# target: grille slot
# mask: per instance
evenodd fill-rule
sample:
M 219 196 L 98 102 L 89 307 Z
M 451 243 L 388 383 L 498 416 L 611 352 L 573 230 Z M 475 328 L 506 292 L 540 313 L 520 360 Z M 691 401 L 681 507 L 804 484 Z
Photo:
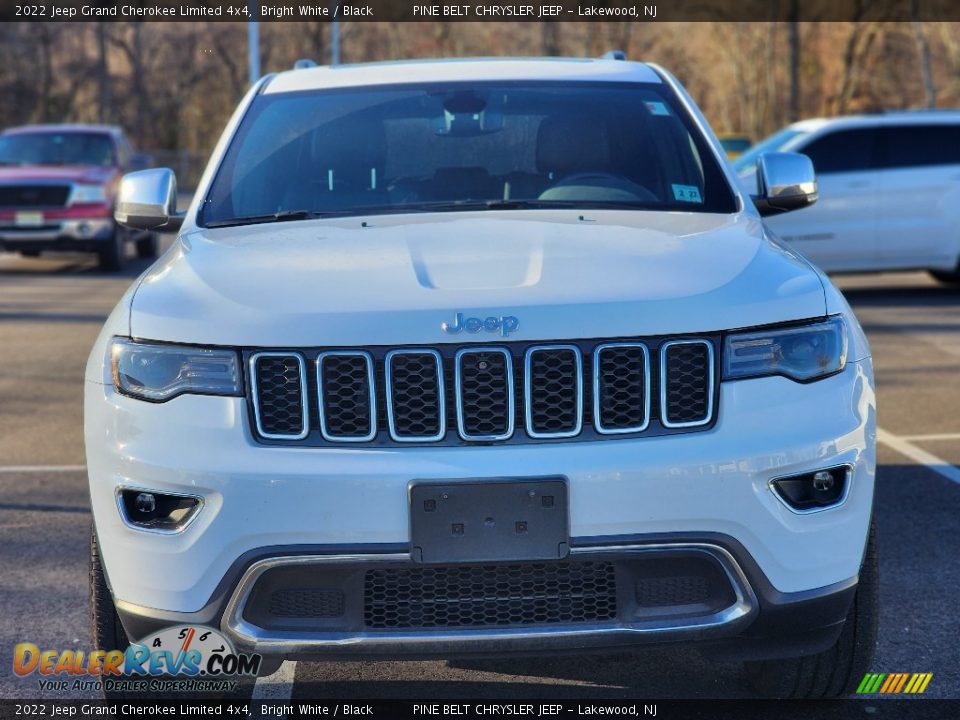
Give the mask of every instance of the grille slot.
M 446 418 L 441 356 L 434 350 L 396 350 L 388 353 L 385 362 L 388 427 L 392 439 L 398 442 L 422 442 L 442 439 L 445 433 Z
M 511 626 L 583 623 L 608 621 L 617 617 L 617 595 L 613 563 L 564 561 L 555 563 L 523 563 L 504 565 L 476 565 L 368 570 L 364 579 L 364 620 L 367 627 L 376 629 L 401 628 Z
M 579 348 L 571 345 L 556 346 L 536 346 L 527 350 L 525 366 L 525 388 L 526 426 L 528 435 L 535 438 L 554 438 L 575 436 L 581 432 L 583 411 L 582 376 L 582 362 Z
M 661 347 L 661 388 L 662 422 L 667 427 L 689 427 L 708 424 L 711 419 L 713 399 L 713 349 L 710 343 L 700 340 L 669 341 Z
M 374 362 L 368 352 L 334 351 L 319 354 L 317 366 L 320 428 L 322 436 L 328 441 L 360 442 L 372 440 L 376 435 L 376 405 L 373 374 Z
M 285 588 L 274 591 L 270 596 L 269 613 L 278 617 L 301 618 L 335 618 L 344 616 L 345 600 L 344 594 L 341 590 L 333 589 L 303 588 Z
M 603 434 L 614 434 L 644 431 L 648 426 L 650 419 L 650 362 L 648 348 L 642 343 L 611 343 L 598 346 L 594 353 L 594 421 L 597 431 Z
M 637 580 L 635 596 L 639 607 L 662 607 L 691 605 L 709 602 L 711 595 L 711 590 L 708 578 L 704 576 L 692 575 L 688 576 L 670 576 L 641 578 Z
M 501 348 L 474 348 L 461 350 L 456 354 L 455 363 L 458 432 L 463 439 L 490 441 L 507 439 L 513 434 L 515 413 L 512 357 L 508 350 Z
M 0 207 L 23 208 L 61 207 L 66 206 L 70 191 L 70 185 L 16 185 L 14 186 L 0 186 Z
M 288 353 L 256 353 L 250 359 L 252 393 L 257 432 L 263 437 L 271 439 L 304 439 L 308 433 L 307 412 L 307 393 L 304 358 L 298 354 Z

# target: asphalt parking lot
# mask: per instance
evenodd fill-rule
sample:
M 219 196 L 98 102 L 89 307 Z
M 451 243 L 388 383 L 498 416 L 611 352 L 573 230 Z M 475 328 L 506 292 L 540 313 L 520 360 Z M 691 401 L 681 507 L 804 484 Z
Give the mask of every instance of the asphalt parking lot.
M 92 260 L 79 255 L 33 259 L 0 254 L 0 609 L 0 648 L 8 661 L 0 663 L 0 698 L 37 697 L 36 678 L 15 678 L 9 660 L 15 643 L 29 641 L 43 648 L 88 649 L 87 568 L 89 517 L 82 435 L 82 375 L 87 353 L 109 310 L 146 263 L 133 260 L 122 275 L 99 274 Z M 882 610 L 880 640 L 874 665 L 876 672 L 933 672 L 925 697 L 960 697 L 960 616 L 957 597 L 960 579 L 957 533 L 960 521 L 960 291 L 941 287 L 923 274 L 850 277 L 837 279 L 871 337 L 878 378 L 880 439 L 877 508 L 880 536 Z M 408 697 L 414 699 L 512 698 L 749 697 L 738 664 L 709 664 L 694 651 L 660 650 L 631 657 L 445 662 L 287 663 L 279 674 L 256 688 L 259 695 L 341 698 Z

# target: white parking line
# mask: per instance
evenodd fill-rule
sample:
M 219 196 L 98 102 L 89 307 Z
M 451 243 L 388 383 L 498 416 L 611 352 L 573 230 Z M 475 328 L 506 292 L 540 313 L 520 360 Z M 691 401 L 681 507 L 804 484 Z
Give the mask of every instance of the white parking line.
M 267 701 L 280 702 L 288 701 L 292 696 L 296 667 L 296 661 L 284 661 L 276 672 L 268 676 L 258 677 L 255 682 L 251 697 L 251 701 L 263 700 Z M 285 717 L 285 713 L 279 715 L 270 713 L 270 717 Z M 252 716 L 262 716 L 255 708 Z
M 943 441 L 960 440 L 960 433 L 941 433 L 937 434 L 913 435 L 900 436 L 900 439 L 912 442 Z
M 85 465 L 30 465 L 26 466 L 0 466 L 0 474 L 9 474 L 65 472 L 78 472 L 87 470 Z
M 923 465 L 932 471 L 953 482 L 960 485 L 960 469 L 952 464 L 913 444 L 906 439 L 877 427 L 877 439 L 895 451 L 913 460 L 917 463 Z

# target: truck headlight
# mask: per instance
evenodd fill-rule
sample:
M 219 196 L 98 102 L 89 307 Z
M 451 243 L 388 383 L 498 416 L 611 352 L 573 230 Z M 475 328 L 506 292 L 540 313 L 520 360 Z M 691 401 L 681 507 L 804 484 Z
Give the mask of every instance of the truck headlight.
M 111 359 L 114 384 L 118 392 L 143 400 L 162 402 L 183 394 L 242 395 L 238 356 L 235 351 L 192 346 L 135 342 L 126 338 L 114 338 L 111 345 Z
M 85 184 L 74 185 L 71 201 L 73 203 L 104 203 L 107 199 L 105 188 L 101 185 Z
M 723 356 L 723 376 L 724 380 L 761 376 L 780 375 L 802 382 L 814 380 L 840 371 L 845 367 L 847 352 L 847 327 L 841 316 L 835 316 L 823 321 L 780 329 L 772 329 L 743 333 L 733 333 L 727 336 Z

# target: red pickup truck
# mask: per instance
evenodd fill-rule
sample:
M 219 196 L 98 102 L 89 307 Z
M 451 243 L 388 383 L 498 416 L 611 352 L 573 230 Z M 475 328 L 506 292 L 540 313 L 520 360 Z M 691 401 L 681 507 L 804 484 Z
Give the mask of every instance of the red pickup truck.
M 157 239 L 154 233 L 129 231 L 118 225 L 113 218 L 115 199 L 120 179 L 125 172 L 143 168 L 147 163 L 145 156 L 134 155 L 122 129 L 113 126 L 66 124 L 62 125 L 34 125 L 8 129 L 0 134 L 0 250 L 17 251 L 28 257 L 35 257 L 46 251 L 96 252 L 101 270 L 118 271 L 124 263 L 127 242 L 135 243 L 138 257 L 156 257 Z

